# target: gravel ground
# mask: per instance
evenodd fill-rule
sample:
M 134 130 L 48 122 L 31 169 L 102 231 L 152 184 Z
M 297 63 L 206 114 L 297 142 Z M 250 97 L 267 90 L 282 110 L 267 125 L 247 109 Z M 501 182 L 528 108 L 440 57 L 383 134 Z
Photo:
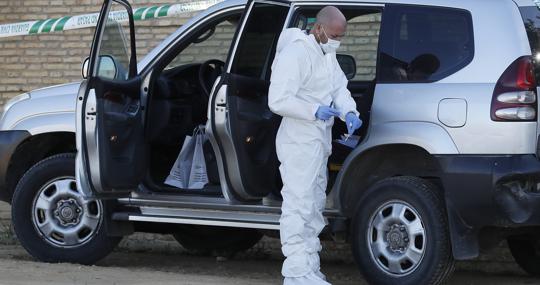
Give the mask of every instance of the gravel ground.
M 279 272 L 281 264 L 281 260 L 265 255 L 250 254 L 238 256 L 229 260 L 219 260 L 214 257 L 204 256 L 196 256 L 176 251 L 172 253 L 147 251 L 143 252 L 121 249 L 115 252 L 94 266 L 84 266 L 73 264 L 48 264 L 34 261 L 19 245 L 0 245 L 0 284 L 130 284 L 191 284 L 195 285 L 204 284 L 217 284 L 221 285 L 234 284 L 280 284 L 281 279 Z M 465 271 L 461 269 L 453 275 L 448 284 L 488 284 L 492 285 L 505 284 L 540 284 L 540 279 L 531 278 L 517 272 L 504 274 L 489 274 L 476 271 Z M 354 264 L 334 261 L 323 262 L 323 269 L 333 284 L 367 284 L 358 272 Z

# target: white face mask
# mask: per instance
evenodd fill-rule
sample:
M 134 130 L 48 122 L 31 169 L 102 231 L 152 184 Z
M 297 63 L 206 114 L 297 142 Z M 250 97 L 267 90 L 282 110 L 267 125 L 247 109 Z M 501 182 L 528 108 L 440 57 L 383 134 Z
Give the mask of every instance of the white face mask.
M 340 46 L 340 41 L 334 40 L 335 39 L 330 39 L 326 33 L 323 26 L 321 26 L 323 32 L 327 38 L 327 43 L 323 43 L 321 42 L 319 43 L 321 47 L 325 53 L 335 53 Z

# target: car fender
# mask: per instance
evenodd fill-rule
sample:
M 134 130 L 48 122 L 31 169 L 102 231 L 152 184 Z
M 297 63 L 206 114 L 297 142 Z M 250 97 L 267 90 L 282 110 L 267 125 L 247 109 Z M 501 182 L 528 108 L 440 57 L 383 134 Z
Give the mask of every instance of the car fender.
M 446 130 L 440 126 L 436 124 L 428 122 L 390 122 L 379 124 L 371 125 L 366 139 L 351 152 L 346 159 L 336 179 L 332 192 L 333 203 L 335 208 L 342 211 L 344 201 L 341 201 L 342 191 L 346 191 L 344 184 L 358 161 L 367 153 L 371 150 L 377 147 L 383 147 L 386 145 L 409 145 L 418 147 L 430 154 L 458 154 L 459 152 L 455 144 Z
M 23 118 L 15 123 L 10 129 L 15 130 L 25 130 L 29 132 L 32 136 L 45 133 L 60 132 L 68 132 L 75 133 L 75 112 L 59 112 L 57 113 L 44 113 L 38 114 Z

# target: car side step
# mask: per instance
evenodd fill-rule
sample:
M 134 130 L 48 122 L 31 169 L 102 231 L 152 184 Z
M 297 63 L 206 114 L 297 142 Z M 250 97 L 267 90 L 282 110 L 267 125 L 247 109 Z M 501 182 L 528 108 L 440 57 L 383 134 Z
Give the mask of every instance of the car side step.
M 224 198 L 217 197 L 195 196 L 163 195 L 147 195 L 136 193 L 129 198 L 118 199 L 119 203 L 129 207 L 137 207 L 149 209 L 157 208 L 170 209 L 186 209 L 204 211 L 239 212 L 244 212 L 256 214 L 275 215 L 279 216 L 281 212 L 280 205 L 264 205 L 260 202 L 249 204 L 232 204 Z M 338 210 L 328 208 L 324 210 L 324 217 L 338 218 L 342 216 Z
M 226 227 L 245 228 L 261 229 L 272 230 L 279 230 L 279 224 L 265 224 L 249 222 L 221 221 L 190 218 L 165 217 L 153 216 L 148 216 L 137 214 L 131 214 L 126 217 L 128 218 L 120 218 L 117 214 L 121 214 L 123 213 L 118 213 L 113 215 L 113 219 L 118 220 L 123 220 L 137 222 L 151 222 L 160 223 L 183 224 L 197 225 L 218 226 Z
M 271 214 L 267 213 L 263 214 L 254 212 L 236 211 L 233 212 L 229 211 L 205 210 L 195 209 L 180 209 L 151 207 L 140 207 L 141 213 L 137 213 L 121 212 L 113 214 L 113 220 L 123 221 L 144 222 L 202 225 L 229 227 L 248 228 L 274 230 L 279 230 L 279 214 Z

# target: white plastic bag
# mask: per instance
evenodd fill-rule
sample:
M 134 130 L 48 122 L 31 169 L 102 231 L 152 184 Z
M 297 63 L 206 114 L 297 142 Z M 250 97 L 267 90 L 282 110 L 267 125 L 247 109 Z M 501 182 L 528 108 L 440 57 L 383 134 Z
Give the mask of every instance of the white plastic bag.
M 202 189 L 208 182 L 208 178 L 205 159 L 203 149 L 203 145 L 206 139 L 206 136 L 203 129 L 199 129 L 199 132 L 195 136 L 195 144 L 193 156 L 191 165 L 189 178 L 188 189 Z
M 169 176 L 165 179 L 165 184 L 184 189 L 202 189 L 208 182 L 206 167 L 203 150 L 203 145 L 206 140 L 206 135 L 204 131 L 204 126 L 200 126 L 195 131 L 193 137 L 189 136 L 186 136 L 184 143 L 178 156 L 170 172 Z

